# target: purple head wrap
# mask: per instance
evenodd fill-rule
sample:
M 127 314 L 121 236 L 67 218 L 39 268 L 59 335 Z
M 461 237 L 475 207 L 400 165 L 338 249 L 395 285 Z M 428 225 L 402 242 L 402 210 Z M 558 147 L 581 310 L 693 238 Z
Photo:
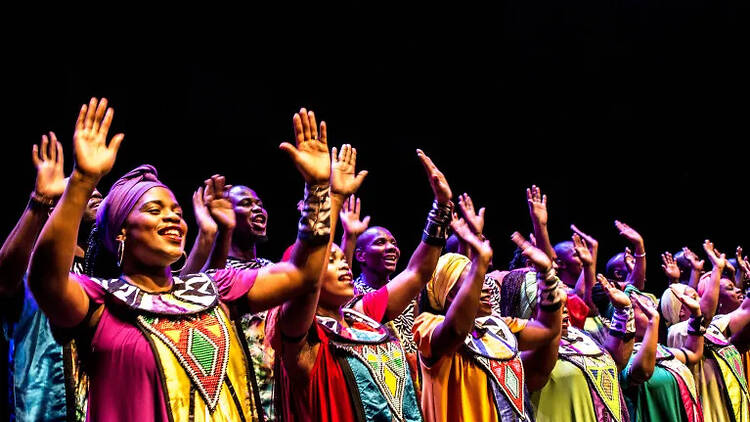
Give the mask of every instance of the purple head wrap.
M 117 248 L 116 238 L 124 224 L 128 215 L 141 197 L 150 189 L 156 187 L 168 188 L 159 181 L 156 169 L 150 165 L 144 164 L 130 171 L 115 182 L 97 210 L 96 223 L 102 243 L 110 253 L 116 254 Z

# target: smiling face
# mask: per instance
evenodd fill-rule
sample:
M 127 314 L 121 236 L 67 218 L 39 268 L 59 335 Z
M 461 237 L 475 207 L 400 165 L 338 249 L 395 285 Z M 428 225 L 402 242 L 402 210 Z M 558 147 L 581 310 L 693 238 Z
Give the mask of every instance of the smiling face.
M 171 191 L 162 187 L 154 187 L 146 192 L 138 201 L 128 216 L 118 239 L 124 239 L 125 243 L 123 258 L 123 265 L 132 264 L 136 266 L 165 267 L 177 261 L 183 255 L 187 226 L 182 216 L 182 210 Z
M 373 273 L 385 278 L 396 271 L 396 267 L 400 256 L 400 250 L 394 237 L 388 230 L 382 227 L 372 227 L 365 231 L 357 240 L 357 247 L 355 253 L 355 257 L 362 267 Z
M 331 309 L 337 309 L 344 304 L 354 296 L 353 277 L 343 252 L 337 244 L 332 244 L 328 264 L 325 271 L 322 276 L 322 283 L 319 302 L 326 308 Z
M 238 234 L 255 238 L 264 238 L 266 235 L 266 228 L 268 217 L 267 210 L 263 207 L 263 203 L 255 191 L 245 186 L 234 186 L 229 193 L 229 198 L 232 204 L 236 217 L 237 224 L 235 230 Z

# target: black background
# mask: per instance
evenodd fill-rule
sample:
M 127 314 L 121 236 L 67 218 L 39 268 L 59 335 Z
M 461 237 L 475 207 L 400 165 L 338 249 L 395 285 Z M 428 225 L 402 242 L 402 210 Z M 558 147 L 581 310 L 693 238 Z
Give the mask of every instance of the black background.
M 748 13 L 744 1 L 615 1 L 587 0 L 575 2 L 542 1 L 507 2 L 488 7 L 345 3 L 322 7 L 307 5 L 289 16 L 257 10 L 210 10 L 185 22 L 168 13 L 115 23 L 105 19 L 84 24 L 62 23 L 51 29 L 38 22 L 43 38 L 14 32 L 6 36 L 2 178 L 6 180 L 0 227 L 3 237 L 11 230 L 33 187 L 34 171 L 30 158 L 31 147 L 44 131 L 55 130 L 66 149 L 66 173 L 72 168 L 71 137 L 77 110 L 91 96 L 106 96 L 116 110 L 114 130 L 127 133 L 114 170 L 101 183 L 104 192 L 117 177 L 140 163 L 153 164 L 187 210 L 191 245 L 195 227 L 190 208 L 191 193 L 208 175 L 224 173 L 232 184 L 247 184 L 259 193 L 270 212 L 269 243 L 259 248 L 259 254 L 276 260 L 295 237 L 296 203 L 302 192 L 302 179 L 277 144 L 292 137 L 291 115 L 305 105 L 329 123 L 329 144 L 351 143 L 359 149 L 359 167 L 371 171 L 360 192 L 365 214 L 372 216 L 372 223 L 390 228 L 402 245 L 401 269 L 419 239 L 432 194 L 414 150 L 422 147 L 445 173 L 456 195 L 465 191 L 488 210 L 486 233 L 495 248 L 495 265 L 504 267 L 512 254 L 511 231 L 530 231 L 524 189 L 535 182 L 549 197 L 550 227 L 553 243 L 570 237 L 570 222 L 601 240 L 600 271 L 608 258 L 626 245 L 612 224 L 617 217 L 643 233 L 649 258 L 649 290 L 660 293 L 663 282 L 658 254 L 687 245 L 698 251 L 703 239 L 710 238 L 727 254 L 746 238 L 748 74 Z

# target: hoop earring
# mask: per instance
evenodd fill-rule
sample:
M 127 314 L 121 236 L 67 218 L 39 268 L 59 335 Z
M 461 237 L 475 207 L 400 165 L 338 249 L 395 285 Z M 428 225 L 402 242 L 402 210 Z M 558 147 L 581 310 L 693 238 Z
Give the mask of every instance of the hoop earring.
M 118 239 L 117 258 L 117 266 L 122 268 L 122 264 L 124 252 L 124 239 Z
M 183 264 L 179 269 L 170 271 L 174 274 L 179 274 L 185 267 L 187 263 L 187 255 L 185 251 L 183 249 L 182 255 L 183 255 L 185 259 L 184 258 Z

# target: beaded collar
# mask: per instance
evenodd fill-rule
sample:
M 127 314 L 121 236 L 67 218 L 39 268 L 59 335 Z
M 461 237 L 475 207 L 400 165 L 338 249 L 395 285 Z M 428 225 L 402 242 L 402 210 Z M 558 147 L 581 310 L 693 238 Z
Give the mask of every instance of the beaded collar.
M 173 277 L 173 288 L 169 292 L 157 293 L 149 293 L 129 283 L 122 278 L 105 280 L 96 278 L 90 278 L 93 282 L 102 287 L 108 295 L 132 310 L 157 315 L 165 315 L 180 316 L 196 314 L 215 307 L 218 302 L 218 293 L 213 281 L 208 275 L 201 273 L 181 278 Z
M 472 354 L 491 359 L 500 360 L 507 360 L 515 358 L 518 354 L 518 343 L 516 338 L 502 319 L 492 316 L 487 316 L 476 319 L 474 328 L 470 334 L 464 339 L 464 345 Z
M 347 308 L 341 309 L 342 316 L 347 323 L 348 327 L 341 324 L 333 318 L 321 316 L 316 317 L 319 324 L 337 341 L 341 341 L 358 343 L 377 344 L 385 342 L 389 337 L 387 329 L 381 324 L 363 314 Z
M 592 338 L 572 325 L 568 327 L 568 332 L 566 337 L 561 338 L 559 348 L 559 353 L 563 356 L 576 355 L 589 356 L 593 357 L 602 355 L 603 353 L 602 349 Z

